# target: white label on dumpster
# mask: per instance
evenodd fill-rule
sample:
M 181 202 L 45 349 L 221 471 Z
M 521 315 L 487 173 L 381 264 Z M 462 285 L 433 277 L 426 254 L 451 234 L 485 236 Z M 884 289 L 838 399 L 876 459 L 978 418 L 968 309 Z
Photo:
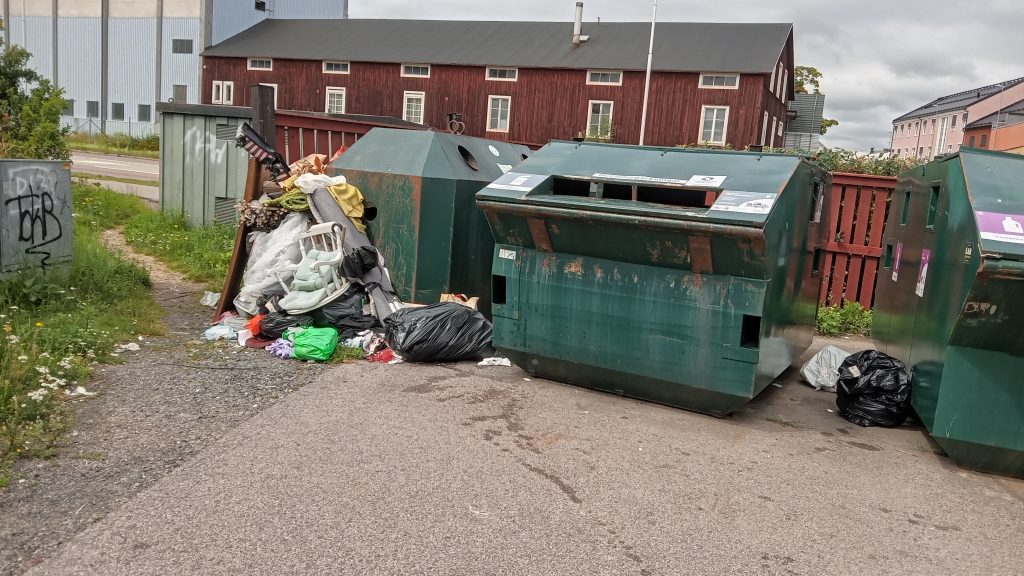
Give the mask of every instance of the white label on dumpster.
M 508 172 L 487 186 L 487 188 L 505 190 L 524 192 L 528 192 L 544 181 L 548 177 L 540 175 L 524 174 L 513 172 Z
M 600 173 L 594 173 L 592 178 L 604 180 L 619 180 L 640 183 L 640 182 L 660 184 L 687 185 L 687 180 L 668 178 L 664 178 L 640 175 L 624 175 Z
M 710 210 L 714 211 L 735 212 L 753 214 L 768 214 L 777 196 L 777 194 L 726 190 L 720 194 Z
M 685 184 L 689 186 L 704 187 L 721 187 L 726 179 L 726 176 L 693 175 Z
M 512 170 L 512 166 L 508 164 L 496 164 L 503 173 L 507 173 Z
M 499 249 L 499 258 L 512 260 L 516 260 L 516 254 L 515 250 L 505 249 Z

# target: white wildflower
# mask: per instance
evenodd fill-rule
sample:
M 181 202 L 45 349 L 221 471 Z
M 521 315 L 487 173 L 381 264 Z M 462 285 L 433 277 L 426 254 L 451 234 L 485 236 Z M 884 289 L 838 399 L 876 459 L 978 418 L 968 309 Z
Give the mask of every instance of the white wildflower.
M 27 394 L 29 398 L 37 402 L 41 401 L 49 392 L 45 388 L 41 388 Z
M 25 362 L 28 360 L 28 356 L 23 354 L 17 357 L 17 360 L 20 362 Z
M 35 368 L 37 372 L 44 375 L 49 374 L 49 370 L 47 367 L 43 366 L 36 366 Z
M 8 334 L 7 339 L 10 343 L 14 344 L 19 343 L 20 339 L 17 335 L 13 334 Z

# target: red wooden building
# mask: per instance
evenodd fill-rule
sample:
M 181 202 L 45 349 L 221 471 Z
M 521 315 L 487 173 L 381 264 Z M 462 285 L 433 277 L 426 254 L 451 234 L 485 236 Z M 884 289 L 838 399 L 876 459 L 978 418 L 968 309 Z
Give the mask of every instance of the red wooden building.
M 539 146 L 552 139 L 569 139 L 580 136 L 603 136 L 620 143 L 639 143 L 650 23 L 570 23 L 381 20 L 267 20 L 203 52 L 202 101 L 209 104 L 248 105 L 246 87 L 257 83 L 275 86 L 278 109 L 391 116 L 448 130 L 450 113 L 460 114 L 465 134 Z M 786 103 L 793 95 L 793 30 L 791 24 L 661 23 L 657 24 L 645 141 L 649 145 L 710 144 L 742 148 L 751 145 L 781 146 L 786 122 Z

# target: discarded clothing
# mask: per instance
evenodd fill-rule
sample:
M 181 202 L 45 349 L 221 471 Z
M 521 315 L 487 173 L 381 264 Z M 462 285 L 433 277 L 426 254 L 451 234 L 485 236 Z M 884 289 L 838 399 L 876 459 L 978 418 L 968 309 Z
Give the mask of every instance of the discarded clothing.
M 260 334 L 260 325 L 262 321 L 266 314 L 260 314 L 251 318 L 247 323 L 247 328 L 253 336 Z
M 367 359 L 368 361 L 376 363 L 389 363 L 395 359 L 395 353 L 390 349 L 386 348 L 368 356 Z
M 258 337 L 252 337 L 245 341 L 245 347 L 249 348 L 258 349 L 264 349 L 271 345 L 275 341 L 271 339 L 266 339 Z
M 226 326 L 222 324 L 218 324 L 210 327 L 204 333 L 204 338 L 209 341 L 222 340 L 232 340 L 236 338 L 237 331 L 229 326 Z
M 289 359 L 293 357 L 293 345 L 290 341 L 279 338 L 267 347 L 267 350 L 276 357 L 285 359 Z

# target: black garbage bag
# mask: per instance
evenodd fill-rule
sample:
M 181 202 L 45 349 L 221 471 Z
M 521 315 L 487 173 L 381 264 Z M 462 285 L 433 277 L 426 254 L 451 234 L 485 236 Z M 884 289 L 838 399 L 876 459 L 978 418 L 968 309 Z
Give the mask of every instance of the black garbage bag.
M 911 414 L 910 396 L 911 392 L 910 377 L 903 362 L 876 350 L 868 350 L 848 356 L 840 366 L 836 403 L 842 416 L 855 424 L 865 427 L 876 425 L 890 427 L 901 425 Z
M 451 362 L 479 358 L 493 353 L 492 340 L 492 324 L 479 312 L 457 303 L 448 302 L 413 308 L 405 308 L 392 313 L 384 320 L 385 338 L 390 348 L 408 362 Z
M 310 312 L 315 327 L 332 327 L 338 331 L 340 339 L 346 339 L 354 337 L 361 331 L 379 327 L 380 325 L 376 317 L 363 312 L 363 307 L 367 297 L 363 287 L 357 284 L 353 284 L 343 294 L 327 304 Z
M 311 316 L 307 315 L 291 315 L 284 313 L 272 312 L 264 316 L 260 324 L 260 332 L 263 337 L 276 339 L 281 337 L 284 332 L 289 328 L 294 327 L 308 327 L 313 325 L 313 320 Z
M 265 292 L 257 298 L 256 302 L 259 315 L 260 314 L 266 314 L 276 312 L 285 312 L 278 304 L 278 302 L 283 296 L 283 289 L 281 294 L 269 294 Z
M 376 267 L 379 261 L 377 250 L 370 246 L 360 246 L 354 248 L 347 254 L 344 257 L 341 264 L 341 271 L 343 276 L 347 278 L 361 278 L 369 271 Z

